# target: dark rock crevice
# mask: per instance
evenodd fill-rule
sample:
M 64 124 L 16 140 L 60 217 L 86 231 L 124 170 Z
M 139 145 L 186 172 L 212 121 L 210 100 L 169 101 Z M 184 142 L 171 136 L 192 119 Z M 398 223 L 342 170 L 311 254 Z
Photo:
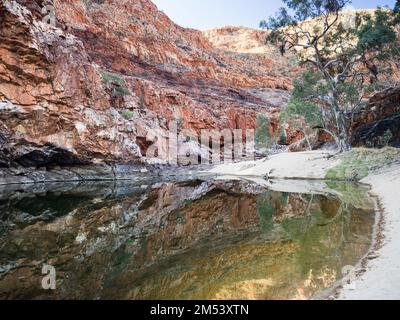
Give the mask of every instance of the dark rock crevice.
M 385 146 L 385 144 L 396 147 L 400 147 L 400 112 L 399 114 L 377 121 L 372 122 L 362 126 L 356 129 L 353 134 L 352 139 L 352 144 L 356 146 L 381 147 Z
M 90 163 L 89 161 L 83 160 L 78 157 L 71 152 L 60 148 L 49 145 L 39 149 L 33 150 L 15 159 L 15 162 L 25 167 L 37 167 L 50 166 L 55 165 L 64 166 L 85 165 Z
M 371 98 L 369 104 L 358 114 L 354 118 L 351 130 L 351 142 L 353 146 L 358 147 L 364 146 L 371 147 L 381 147 L 388 145 L 396 147 L 400 147 L 400 87 L 391 88 L 375 95 Z

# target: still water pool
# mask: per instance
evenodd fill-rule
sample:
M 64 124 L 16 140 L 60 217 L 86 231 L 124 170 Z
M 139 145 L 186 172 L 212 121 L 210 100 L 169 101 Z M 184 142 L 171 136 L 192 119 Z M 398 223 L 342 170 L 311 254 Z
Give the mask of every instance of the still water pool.
M 364 187 L 343 184 L 330 186 L 339 191 L 331 195 L 275 192 L 251 182 L 233 181 L 198 180 L 155 182 L 150 179 L 136 182 L 102 182 L 1 187 L 0 192 L 0 299 L 269 299 L 308 299 L 328 288 L 343 276 L 343 266 L 355 265 L 371 246 L 375 215 L 374 207 Z M 56 273 L 56 290 L 42 289 L 42 267 L 46 264 L 54 266 Z

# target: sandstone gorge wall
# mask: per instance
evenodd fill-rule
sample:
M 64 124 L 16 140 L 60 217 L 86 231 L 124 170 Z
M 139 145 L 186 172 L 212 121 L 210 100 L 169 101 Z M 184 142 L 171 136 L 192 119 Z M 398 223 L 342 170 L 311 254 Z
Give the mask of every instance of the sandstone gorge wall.
M 262 54 L 252 52 L 251 47 L 260 47 L 249 34 L 248 53 L 234 49 L 229 52 L 212 43 L 212 37 L 199 31 L 178 27 L 149 0 L 56 0 L 52 1 L 36 0 L 0 1 L 0 166 L 7 167 L 17 164 L 24 166 L 71 165 L 109 161 L 121 163 L 143 161 L 146 150 L 151 143 L 145 139 L 150 131 L 156 136 L 166 135 L 170 120 L 176 120 L 182 128 L 190 128 L 198 132 L 202 129 L 251 129 L 255 127 L 257 115 L 263 113 L 274 120 L 288 98 L 292 75 L 286 59 L 274 61 Z M 55 27 L 43 22 L 42 8 L 46 5 L 54 5 L 57 21 Z
M 387 144 L 396 147 L 400 147 L 400 87 L 392 88 L 375 95 L 371 98 L 369 103 L 360 113 L 355 116 L 352 131 L 352 144 L 355 146 L 360 146 L 381 147 Z
M 0 0 L 0 167 L 44 167 L 110 163 L 152 162 L 145 154 L 154 139 L 167 138 L 170 121 L 175 121 L 181 129 L 191 129 L 198 135 L 202 129 L 255 129 L 258 114 L 262 113 L 270 119 L 270 131 L 276 130 L 279 113 L 289 99 L 292 79 L 298 71 L 293 57 L 281 57 L 274 49 L 264 43 L 266 32 L 244 28 L 228 27 L 202 32 L 177 26 L 149 0 Z M 56 26 L 44 23 L 42 9 L 47 5 L 55 7 Z M 288 143 L 297 141 L 302 135 L 287 128 Z M 373 119 L 364 116 L 355 121 L 354 132 L 362 124 L 381 119 Z M 189 148 L 195 154 L 202 154 L 199 144 L 191 140 Z

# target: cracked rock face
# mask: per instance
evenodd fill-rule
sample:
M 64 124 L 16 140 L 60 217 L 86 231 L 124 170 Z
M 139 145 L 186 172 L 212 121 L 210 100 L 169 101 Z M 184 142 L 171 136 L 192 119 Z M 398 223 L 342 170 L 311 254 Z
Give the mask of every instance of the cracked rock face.
M 197 134 L 203 129 L 255 129 L 257 114 L 262 113 L 276 122 L 280 109 L 287 103 L 291 76 L 289 62 L 284 59 L 273 61 L 260 54 L 221 49 L 209 36 L 198 31 L 179 27 L 147 0 L 64 1 L 20 0 L 16 1 L 0 0 L 0 138 L 0 166 L 7 167 L 15 165 L 39 166 L 54 161 L 61 165 L 71 165 L 109 161 L 123 163 L 143 161 L 148 147 L 152 144 L 147 135 L 167 136 L 170 121 L 176 120 L 182 128 L 193 129 Z M 56 26 L 45 23 L 41 11 L 44 5 L 55 6 Z M 249 47 L 254 46 L 253 34 L 249 34 Z M 200 146 L 192 146 L 197 153 Z
M 400 147 L 400 87 L 395 87 L 379 93 L 375 95 L 371 98 L 369 103 L 360 113 L 355 116 L 352 131 L 352 144 L 355 146 L 360 146 L 381 147 L 387 144 L 396 147 Z
M 110 162 L 123 163 L 141 162 L 158 163 L 167 160 L 165 154 L 158 153 L 158 159 L 152 159 L 154 154 L 148 155 L 148 150 L 157 139 L 168 138 L 171 121 L 178 123 L 178 131 L 188 129 L 200 136 L 201 129 L 255 129 L 259 113 L 270 119 L 270 132 L 276 132 L 280 110 L 288 103 L 292 79 L 299 70 L 292 65 L 291 58 L 279 57 L 272 47 L 264 45 L 265 32 L 243 28 L 229 27 L 202 32 L 177 26 L 149 0 L 106 0 L 102 1 L 60 0 L 0 0 L 0 167 L 6 168 L 20 166 L 42 167 L 51 164 L 63 166 Z M 54 6 L 56 21 L 55 25 L 48 25 L 42 13 L 43 6 Z M 288 144 L 301 140 L 302 134 L 285 126 Z M 206 151 L 194 140 L 188 146 L 191 153 L 203 157 Z M 369 123 L 371 115 L 364 116 L 356 125 Z

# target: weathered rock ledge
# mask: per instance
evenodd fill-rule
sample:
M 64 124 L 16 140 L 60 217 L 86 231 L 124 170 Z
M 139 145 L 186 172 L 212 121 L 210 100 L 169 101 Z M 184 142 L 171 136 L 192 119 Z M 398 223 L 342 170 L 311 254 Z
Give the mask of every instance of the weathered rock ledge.
M 102 181 L 106 181 L 129 180 L 134 181 L 151 177 L 167 177 L 186 176 L 205 168 L 200 166 L 192 167 L 180 167 L 165 165 L 126 164 L 104 164 L 89 165 L 68 167 L 57 167 L 49 169 L 43 168 L 4 168 L 0 169 L 0 185 L 17 184 L 47 183 L 56 182 Z

